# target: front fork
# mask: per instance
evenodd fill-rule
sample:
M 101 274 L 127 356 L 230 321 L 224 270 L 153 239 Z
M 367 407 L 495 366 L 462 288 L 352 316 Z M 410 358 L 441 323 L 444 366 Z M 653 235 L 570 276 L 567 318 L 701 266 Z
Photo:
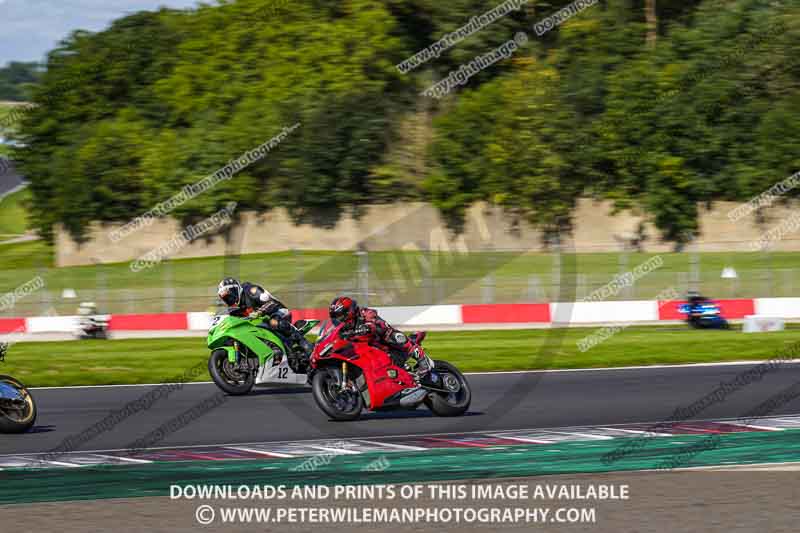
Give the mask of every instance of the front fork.
M 358 393 L 358 386 L 354 383 L 350 384 L 348 377 L 348 366 L 346 361 L 342 361 L 340 370 L 341 380 L 339 384 L 339 393 L 349 392 L 353 392 Z
M 347 378 L 347 365 L 346 361 L 342 361 L 341 371 L 342 375 L 342 378 L 340 386 L 340 391 L 343 392 L 346 390 Z
M 248 360 L 244 357 L 242 355 L 238 341 L 234 341 L 233 344 L 235 352 L 236 362 L 236 367 L 239 371 L 243 372 L 247 372 L 251 370 Z

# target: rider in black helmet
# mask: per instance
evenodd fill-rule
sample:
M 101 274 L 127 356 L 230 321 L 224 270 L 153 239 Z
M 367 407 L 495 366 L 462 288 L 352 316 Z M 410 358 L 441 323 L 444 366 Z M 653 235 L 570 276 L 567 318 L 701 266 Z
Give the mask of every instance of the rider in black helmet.
M 303 351 L 310 355 L 312 347 L 305 337 L 293 326 L 291 313 L 287 307 L 264 288 L 248 282 L 241 284 L 234 278 L 224 278 L 218 286 L 218 296 L 227 305 L 229 314 L 233 316 L 252 318 L 264 317 L 263 325 L 278 332 L 293 342 L 298 344 Z

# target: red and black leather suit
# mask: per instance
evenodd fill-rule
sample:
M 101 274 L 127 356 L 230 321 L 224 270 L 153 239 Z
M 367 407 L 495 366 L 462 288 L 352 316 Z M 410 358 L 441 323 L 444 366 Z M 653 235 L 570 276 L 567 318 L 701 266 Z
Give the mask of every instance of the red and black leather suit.
M 355 319 L 344 326 L 340 334 L 345 338 L 366 342 L 388 352 L 400 367 L 410 358 L 419 361 L 424 354 L 421 348 L 410 340 L 403 332 L 396 329 L 378 315 L 376 310 L 369 308 L 357 308 Z

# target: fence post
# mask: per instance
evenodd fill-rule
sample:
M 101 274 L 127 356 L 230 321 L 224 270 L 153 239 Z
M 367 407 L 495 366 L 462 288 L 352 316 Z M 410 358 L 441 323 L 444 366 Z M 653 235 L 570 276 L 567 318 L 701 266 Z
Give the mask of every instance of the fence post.
M 433 285 L 433 277 L 434 268 L 432 262 L 432 255 L 430 249 L 425 248 L 420 252 L 422 259 L 420 263 L 424 272 L 424 280 L 421 280 L 425 288 L 426 304 L 436 304 Z
M 482 303 L 487 304 L 494 303 L 495 295 L 495 277 L 493 272 L 483 278 L 481 287 Z
M 527 294 L 527 300 L 530 302 L 534 302 L 539 300 L 540 292 L 540 282 L 538 276 L 534 275 L 529 275 L 528 279 Z
M 366 307 L 369 307 L 369 259 L 368 252 L 363 250 L 355 251 L 355 254 L 358 258 L 357 285 L 358 288 L 360 304 Z
M 123 290 L 124 299 L 126 303 L 126 312 L 132 314 L 138 312 L 145 312 L 144 311 L 136 309 L 134 301 L 134 291 L 129 289 Z
M 99 313 L 109 313 L 113 312 L 109 308 L 106 302 L 110 301 L 108 298 L 108 294 L 106 274 L 104 264 L 95 258 L 93 258 L 96 269 L 96 282 L 95 291 L 96 295 L 104 297 L 103 304 L 98 297 L 95 301 Z
M 767 297 L 774 297 L 774 276 L 772 267 L 771 262 L 771 254 L 768 248 L 766 254 L 767 258 L 767 262 L 768 268 L 767 267 L 768 279 L 768 286 Z
M 687 294 L 688 290 L 689 282 L 689 274 L 686 272 L 677 272 L 676 274 L 677 278 L 676 285 L 679 289 L 679 293 L 683 295 Z
M 163 303 L 163 312 L 168 313 L 173 313 L 175 310 L 175 291 L 173 279 L 172 261 L 168 260 L 163 263 L 164 298 Z
M 699 291 L 699 288 L 701 276 L 700 264 L 699 255 L 695 252 L 691 252 L 690 257 L 690 277 L 689 284 L 690 290 Z
M 792 292 L 793 284 L 793 278 L 794 270 L 787 269 L 783 271 L 784 273 L 784 278 L 785 278 L 780 296 L 792 296 L 793 290 Z
M 621 252 L 618 258 L 619 269 L 619 273 L 622 277 L 628 272 L 629 268 L 629 254 L 627 250 Z M 626 299 L 634 299 L 634 296 L 636 288 L 636 280 L 632 280 L 634 281 L 629 285 L 624 285 L 624 294 Z
M 551 293 L 548 298 L 549 301 L 556 302 L 558 301 L 561 293 L 560 291 L 561 287 L 561 275 L 562 263 L 560 242 L 557 236 L 551 241 L 553 248 L 553 262 L 551 274 Z
M 52 299 L 49 288 L 45 285 L 39 292 L 40 294 L 39 301 L 42 314 L 46 313 L 52 306 Z M 42 266 L 38 270 L 38 275 L 43 279 L 47 279 L 47 269 Z
M 306 289 L 304 279 L 304 271 L 302 259 L 302 250 L 296 249 L 291 249 L 295 266 L 296 274 L 295 303 L 295 307 L 299 309 L 306 307 Z

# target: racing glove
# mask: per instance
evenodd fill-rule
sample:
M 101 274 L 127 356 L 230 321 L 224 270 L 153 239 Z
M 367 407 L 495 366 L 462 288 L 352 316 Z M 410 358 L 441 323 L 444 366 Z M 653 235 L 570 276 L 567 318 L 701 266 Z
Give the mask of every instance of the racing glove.
M 367 324 L 361 324 L 346 332 L 342 332 L 341 336 L 344 338 L 348 338 L 365 336 L 369 335 L 373 333 L 373 329 Z

